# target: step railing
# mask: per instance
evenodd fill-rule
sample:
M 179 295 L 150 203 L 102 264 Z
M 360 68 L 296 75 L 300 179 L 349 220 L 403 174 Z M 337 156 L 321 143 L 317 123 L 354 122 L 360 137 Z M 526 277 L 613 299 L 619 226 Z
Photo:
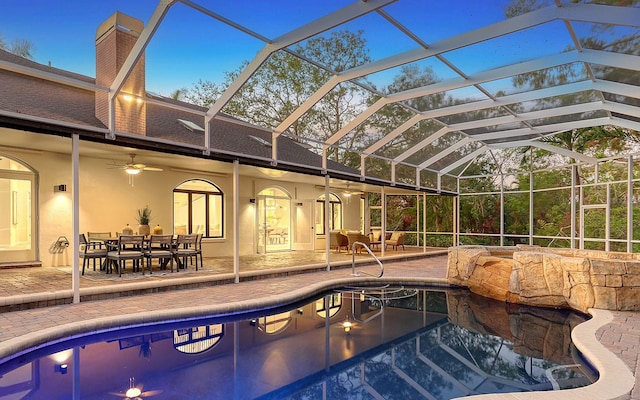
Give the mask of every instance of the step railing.
M 355 241 L 357 242 L 353 242 L 351 252 L 352 250 L 352 276 L 360 276 L 362 274 L 378 278 L 382 277 L 384 273 L 384 266 L 378 258 L 372 251 L 367 244 L 361 242 Z M 380 267 L 380 274 L 377 276 L 361 271 L 355 272 L 355 251 L 357 244 L 365 249 L 366 249 L 369 254 L 373 257 Z

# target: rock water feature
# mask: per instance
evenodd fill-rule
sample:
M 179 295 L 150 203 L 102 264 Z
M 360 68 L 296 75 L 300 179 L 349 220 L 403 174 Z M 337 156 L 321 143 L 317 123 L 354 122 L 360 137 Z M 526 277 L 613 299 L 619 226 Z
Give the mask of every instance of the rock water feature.
M 508 302 L 538 306 L 570 308 L 585 312 L 590 308 L 627 311 L 640 311 L 640 254 L 586 250 L 545 248 L 536 246 L 518 245 L 516 246 L 461 246 L 449 248 L 448 257 L 447 278 L 450 283 L 468 288 L 474 293 L 487 297 Z

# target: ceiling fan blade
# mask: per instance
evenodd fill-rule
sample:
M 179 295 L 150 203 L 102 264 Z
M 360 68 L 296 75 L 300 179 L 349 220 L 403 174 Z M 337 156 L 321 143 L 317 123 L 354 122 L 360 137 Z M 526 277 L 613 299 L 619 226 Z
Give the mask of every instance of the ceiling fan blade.
M 155 167 L 143 167 L 142 169 L 145 171 L 163 171 L 163 169 Z
M 139 397 L 149 397 L 154 396 L 158 394 L 162 393 L 162 390 L 153 390 L 151 391 L 146 391 L 141 393 Z

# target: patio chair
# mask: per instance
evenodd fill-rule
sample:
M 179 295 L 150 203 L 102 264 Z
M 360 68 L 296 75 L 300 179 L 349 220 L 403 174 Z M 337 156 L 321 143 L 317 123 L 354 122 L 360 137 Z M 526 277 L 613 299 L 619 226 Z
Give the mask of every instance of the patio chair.
M 94 246 L 103 246 L 108 248 L 107 243 L 115 237 L 110 234 L 112 232 L 90 232 L 88 231 L 86 235 L 87 240 Z M 116 237 L 120 235 L 117 232 L 115 236 Z
M 174 247 L 172 247 L 173 243 L 173 235 L 155 235 L 151 234 L 149 238 L 149 242 L 144 252 L 145 256 L 147 260 L 147 264 L 150 274 L 152 273 L 152 259 L 164 260 L 160 264 L 163 269 L 166 268 L 166 264 L 170 262 L 171 272 L 173 272 Z M 143 275 L 144 273 L 144 267 L 143 269 Z
M 80 234 L 78 243 L 80 247 L 80 257 L 83 261 L 82 268 L 82 275 L 86 274 L 85 273 L 85 267 L 89 260 L 93 260 L 93 270 L 96 271 L 96 260 L 100 260 L 100 265 L 102 265 L 102 260 L 107 258 L 107 251 L 106 247 L 98 245 L 94 243 L 89 242 L 84 234 Z
M 403 250 L 405 249 L 404 244 L 405 233 L 403 232 L 398 232 L 394 231 L 389 239 L 385 241 L 385 245 L 388 246 L 390 245 L 395 251 L 400 246 L 402 246 Z
M 381 243 L 381 239 L 382 231 L 378 229 L 371 229 L 370 232 L 369 236 L 370 240 L 370 244 L 372 249 L 376 246 L 380 247 Z
M 368 235 L 364 235 L 358 232 L 347 232 L 348 244 L 348 250 L 354 250 L 353 244 L 356 242 L 362 243 L 370 247 L 370 239 Z M 354 248 L 358 253 L 362 250 L 363 246 L 359 244 Z
M 193 234 L 191 235 L 177 235 L 176 246 L 174 253 L 174 257 L 178 260 L 178 270 L 182 264 L 183 269 L 187 269 L 187 262 L 191 257 L 195 257 L 195 261 L 196 271 L 198 270 L 198 254 L 197 247 L 198 235 Z M 180 264 L 180 259 L 182 261 Z
M 330 238 L 330 247 L 331 249 L 335 248 L 338 253 L 342 247 L 345 247 L 348 253 L 349 245 L 348 238 L 344 235 L 339 232 L 335 231 L 331 231 L 329 234 Z
M 131 260 L 133 261 L 133 269 L 136 270 L 136 266 L 139 266 L 145 256 L 143 247 L 144 243 L 144 235 L 119 235 L 116 249 L 108 251 L 107 256 L 108 261 L 117 267 L 119 276 L 121 276 L 122 269 L 125 267 L 126 261 Z M 143 268 L 143 275 L 144 273 L 144 266 Z
M 107 239 L 113 238 L 113 237 L 110 232 L 93 232 L 87 231 L 86 236 L 85 236 L 88 242 L 94 244 L 104 244 Z
M 196 257 L 196 265 L 198 256 L 200 260 L 200 264 L 201 268 L 203 266 L 202 255 L 202 241 L 203 235 L 204 234 L 200 233 L 196 235 L 197 237 L 195 248 L 196 250 L 196 255 L 190 257 L 190 261 L 194 262 L 193 261 L 193 257 Z

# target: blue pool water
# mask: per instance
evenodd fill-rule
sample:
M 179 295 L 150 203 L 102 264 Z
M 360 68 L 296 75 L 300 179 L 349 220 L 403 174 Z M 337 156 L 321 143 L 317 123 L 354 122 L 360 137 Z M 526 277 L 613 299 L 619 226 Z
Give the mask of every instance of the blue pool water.
M 211 318 L 124 329 L 68 341 L 29 353 L 0 366 L 0 399 L 258 399 L 447 399 L 475 394 L 535 390 L 556 390 L 587 385 L 597 378 L 575 351 L 570 338 L 570 330 L 586 318 L 573 312 L 510 305 L 475 296 L 464 290 L 432 290 L 392 287 L 339 289 L 293 306 L 264 313 L 257 312 L 231 318 Z

